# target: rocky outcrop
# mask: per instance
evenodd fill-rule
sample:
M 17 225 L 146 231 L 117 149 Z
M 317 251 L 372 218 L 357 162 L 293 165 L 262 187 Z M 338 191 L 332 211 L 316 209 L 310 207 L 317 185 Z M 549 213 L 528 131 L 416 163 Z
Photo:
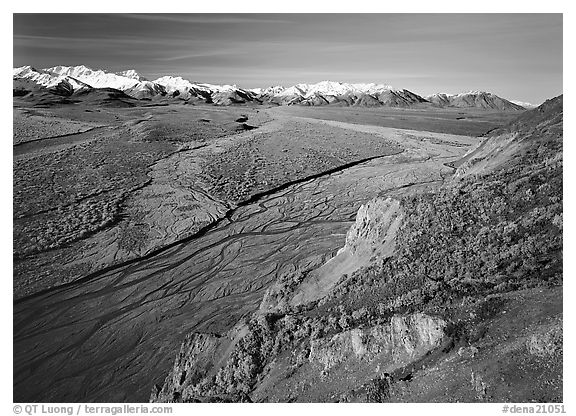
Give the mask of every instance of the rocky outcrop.
M 393 316 L 387 325 L 377 325 L 367 329 L 355 329 L 340 333 L 328 339 L 324 338 L 312 341 L 309 358 L 310 363 L 318 363 L 324 370 L 328 370 L 347 360 L 359 360 L 370 361 L 378 357 L 390 369 L 399 367 L 422 356 L 428 352 L 440 346 L 445 336 L 446 321 L 420 313 L 404 316 Z
M 269 318 L 262 316 L 253 319 L 246 325 L 239 325 L 224 336 L 195 333 L 189 335 L 184 342 L 171 371 L 162 386 L 153 386 L 150 402 L 218 402 L 260 400 L 262 391 L 274 390 L 287 365 L 300 368 L 299 379 L 306 380 L 335 371 L 345 371 L 349 368 L 362 368 L 363 377 L 375 377 L 384 372 L 392 372 L 413 363 L 444 344 L 449 339 L 445 331 L 447 324 L 444 320 L 421 313 L 406 315 L 394 315 L 387 322 L 366 328 L 356 328 L 321 338 L 316 338 L 310 333 L 296 326 L 293 318 L 285 317 L 278 321 L 280 325 L 273 331 Z M 292 351 L 287 359 L 286 350 Z
M 175 361 L 172 369 L 161 388 L 154 386 L 151 396 L 151 401 L 156 402 L 174 402 L 181 400 L 181 391 L 185 388 L 186 384 L 196 383 L 208 373 L 217 359 L 216 354 L 222 341 L 221 337 L 209 334 L 192 333 L 187 336 L 186 340 L 182 343 L 180 351 Z
M 547 358 L 556 356 L 563 353 L 563 341 L 562 322 L 558 323 L 541 329 L 527 338 L 526 345 L 527 351 L 531 354 L 543 358 Z
M 376 255 L 387 257 L 394 251 L 394 238 L 402 220 L 402 213 L 399 200 L 389 198 L 375 198 L 359 208 L 355 222 L 347 233 L 346 244 L 338 253 L 339 254 L 347 251 L 354 255 L 364 258 Z
M 169 374 L 166 378 L 162 386 L 155 385 L 151 390 L 150 402 L 189 402 L 200 401 L 205 398 L 200 397 L 199 390 L 202 382 L 206 382 L 217 373 L 230 357 L 230 355 L 238 341 L 247 335 L 248 331 L 247 327 L 241 324 L 232 329 L 224 336 L 212 334 L 198 333 L 189 333 L 181 346 L 180 351 Z M 238 401 L 242 398 L 234 397 L 211 397 L 212 401 Z
M 394 251 L 396 234 L 402 222 L 403 215 L 399 201 L 391 198 L 376 198 L 361 206 L 357 214 L 355 223 L 350 229 L 347 234 L 345 246 L 338 251 L 337 255 L 316 270 L 310 273 L 295 292 L 290 303 L 294 306 L 311 302 L 326 296 L 344 275 L 350 275 L 357 270 L 368 265 L 375 259 L 381 259 L 391 256 Z
M 403 215 L 399 200 L 389 198 L 375 198 L 360 207 L 355 222 L 347 233 L 346 242 L 336 255 L 318 268 L 306 274 L 301 274 L 297 277 L 291 276 L 289 281 L 281 281 L 274 285 L 267 291 L 260 308 L 262 312 L 280 311 L 288 308 L 313 302 L 326 296 L 344 275 L 349 275 L 362 267 L 369 265 L 372 260 L 385 258 L 391 256 L 394 251 L 396 234 L 402 222 Z

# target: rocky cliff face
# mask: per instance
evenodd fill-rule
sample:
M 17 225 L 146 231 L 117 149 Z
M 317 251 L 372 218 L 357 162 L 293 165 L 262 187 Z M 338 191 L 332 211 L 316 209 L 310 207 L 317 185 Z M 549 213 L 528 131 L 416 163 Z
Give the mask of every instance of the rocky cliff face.
M 214 362 L 218 360 L 216 354 L 222 342 L 222 338 L 214 335 L 208 334 L 193 333 L 188 335 L 182 346 L 171 371 L 165 380 L 163 386 L 154 386 L 151 396 L 151 400 L 156 402 L 169 402 L 181 400 L 181 392 L 187 385 L 191 383 L 195 384 L 208 373 L 214 366 Z
M 210 381 L 227 362 L 230 358 L 231 353 L 238 342 L 249 334 L 248 328 L 241 323 L 223 336 L 201 333 L 189 333 L 182 345 L 171 371 L 166 378 L 162 386 L 154 386 L 151 393 L 150 402 L 184 402 L 199 401 L 201 395 L 199 386 Z M 224 394 L 210 396 L 211 401 L 238 401 L 240 397 Z
M 288 276 L 286 281 L 281 281 L 271 287 L 267 292 L 260 308 L 261 312 L 272 312 L 307 304 L 322 298 L 346 275 L 350 275 L 359 269 L 368 265 L 375 259 L 383 259 L 392 255 L 395 248 L 395 236 L 402 222 L 403 215 L 399 200 L 391 198 L 376 198 L 359 207 L 355 222 L 348 232 L 345 245 L 338 252 L 335 256 L 318 268 L 298 277 L 296 282 L 290 280 L 292 276 Z
M 339 254 L 347 251 L 351 254 L 365 259 L 377 255 L 386 257 L 392 254 L 395 246 L 395 235 L 402 221 L 402 211 L 398 200 L 391 198 L 376 198 L 359 207 L 355 222 L 348 232 L 345 246 L 337 253 Z
M 354 377 L 363 382 L 368 382 L 373 378 L 402 368 L 444 345 L 449 339 L 446 334 L 447 323 L 442 319 L 421 313 L 392 316 L 387 322 L 364 328 L 357 328 L 318 338 L 316 334 L 296 331 L 291 326 L 294 342 L 285 338 L 285 331 L 291 319 L 283 319 L 282 329 L 274 329 L 262 318 L 233 330 L 226 336 L 220 337 L 208 334 L 190 334 L 185 341 L 170 373 L 162 386 L 154 386 L 150 400 L 154 402 L 195 402 L 262 401 L 264 396 L 277 393 L 277 385 L 286 379 L 285 375 L 286 369 L 293 377 L 293 382 L 312 384 L 314 379 L 320 377 L 324 381 L 329 373 L 339 378 L 341 373 L 353 368 L 359 371 Z
M 378 358 L 386 363 L 385 367 L 388 372 L 422 356 L 440 345 L 445 336 L 445 330 L 447 323 L 443 320 L 420 313 L 404 316 L 393 316 L 388 324 L 375 326 L 364 329 L 354 329 L 337 334 L 332 337 L 316 340 L 311 343 L 309 359 L 310 363 L 319 363 L 325 371 L 349 360 L 359 360 L 370 361 Z

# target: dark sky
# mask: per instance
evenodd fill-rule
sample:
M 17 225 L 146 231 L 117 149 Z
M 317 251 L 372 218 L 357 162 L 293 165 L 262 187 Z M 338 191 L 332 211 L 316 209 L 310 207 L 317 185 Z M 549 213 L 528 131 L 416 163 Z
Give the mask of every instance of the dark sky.
M 235 84 L 247 88 L 280 84 L 287 86 L 301 82 L 310 83 L 326 80 L 349 82 L 369 82 L 386 83 L 424 95 L 436 92 L 456 93 L 471 90 L 487 90 L 507 98 L 537 103 L 562 93 L 562 14 L 556 14 L 224 14 L 171 15 L 135 14 L 14 14 L 14 66 L 30 65 L 41 68 L 57 65 L 84 65 L 96 69 L 118 70 L 131 69 L 150 79 L 165 75 L 179 75 L 194 81 Z

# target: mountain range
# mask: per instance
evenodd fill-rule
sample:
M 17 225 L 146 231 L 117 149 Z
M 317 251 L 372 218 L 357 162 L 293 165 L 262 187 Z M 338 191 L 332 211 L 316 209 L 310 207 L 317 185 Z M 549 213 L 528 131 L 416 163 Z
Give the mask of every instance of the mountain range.
M 105 92 L 117 98 L 144 100 L 169 99 L 191 101 L 198 101 L 220 105 L 227 105 L 247 103 L 265 103 L 281 105 L 299 105 L 316 106 L 327 105 L 377 107 L 406 107 L 423 106 L 469 108 L 521 111 L 534 106 L 527 103 L 509 101 L 489 92 L 475 91 L 458 94 L 435 94 L 424 97 L 405 89 L 398 89 L 386 84 L 364 83 L 348 83 L 324 81 L 313 84 L 297 84 L 289 87 L 275 86 L 264 88 L 243 89 L 235 85 L 217 85 L 205 83 L 192 82 L 181 77 L 165 76 L 152 81 L 142 78 L 134 69 L 114 73 L 81 66 L 56 66 L 39 70 L 29 66 L 25 66 L 13 69 L 13 95 L 33 99 L 38 97 L 57 96 L 72 102 L 82 96 Z

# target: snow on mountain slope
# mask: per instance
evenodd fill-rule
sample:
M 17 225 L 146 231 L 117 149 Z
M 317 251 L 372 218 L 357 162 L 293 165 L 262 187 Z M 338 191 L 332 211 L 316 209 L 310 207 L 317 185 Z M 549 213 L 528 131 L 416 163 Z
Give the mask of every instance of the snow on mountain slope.
M 163 95 L 166 91 L 159 85 L 140 77 L 136 71 L 132 69 L 116 73 L 112 73 L 101 70 L 94 70 L 83 65 L 78 66 L 59 66 L 48 68 L 44 71 L 62 76 L 68 76 L 81 81 L 95 88 L 112 88 L 122 91 L 131 96 L 138 99 L 149 98 L 159 95 Z
M 265 88 L 252 88 L 247 91 L 249 91 L 255 94 L 260 96 L 264 96 L 268 95 L 271 96 L 276 95 L 282 92 L 285 88 L 283 86 L 277 85 L 279 86 L 273 86 Z
M 533 109 L 537 107 L 539 106 L 537 105 L 526 102 L 515 100 L 509 100 L 509 101 L 526 109 Z
M 65 66 L 57 66 L 45 69 L 45 71 L 60 75 L 66 75 L 77 79 L 90 85 L 95 88 L 113 88 L 121 91 L 135 87 L 139 82 L 137 74 L 131 72 L 131 77 L 106 72 L 102 70 L 93 70 L 82 65 L 73 67 Z
M 133 70 L 124 71 L 117 74 L 113 73 L 109 73 L 101 70 L 93 70 L 85 66 L 81 65 L 79 66 L 57 66 L 41 70 L 37 70 L 29 66 L 22 67 L 13 69 L 13 77 L 15 80 L 20 79 L 26 79 L 49 89 L 53 89 L 58 86 L 60 87 L 60 95 L 70 95 L 76 92 L 94 88 L 97 89 L 110 88 L 122 91 L 134 98 L 141 99 L 165 94 L 163 87 L 142 78 Z
M 312 106 L 333 104 L 339 105 L 407 107 L 419 103 L 426 103 L 423 98 L 407 90 L 397 89 L 389 85 L 370 83 L 346 83 L 330 81 L 322 81 L 315 84 L 297 84 L 287 88 L 277 86 L 262 90 L 258 98 L 264 102 L 268 101 L 276 104 L 291 105 L 295 104 Z
M 441 106 L 449 106 L 450 104 L 450 98 L 454 96 L 453 94 L 437 93 L 435 94 L 429 95 L 425 97 L 428 101 L 434 104 Z
M 181 77 L 164 76 L 153 81 L 156 83 L 164 86 L 169 93 L 176 90 L 188 90 L 201 91 L 209 93 L 242 90 L 235 85 L 218 85 L 206 83 L 193 83 Z
M 178 89 L 182 89 L 182 90 L 186 89 L 193 88 L 194 85 L 189 81 L 182 78 L 182 77 L 165 76 L 152 81 L 164 86 L 167 92 L 171 92 Z
M 128 70 L 127 70 L 119 72 L 116 74 L 124 77 L 131 78 L 137 80 L 142 80 L 142 79 L 136 71 L 132 69 Z
M 219 85 L 204 83 L 193 83 L 181 77 L 165 76 L 154 80 L 154 83 L 163 86 L 166 92 L 174 97 L 178 97 L 186 100 L 194 97 L 201 99 L 220 105 L 229 105 L 254 101 L 261 91 L 245 90 L 240 88 L 235 85 Z
M 38 72 L 36 69 L 28 65 L 20 67 L 14 68 L 13 69 L 13 77 L 24 78 L 28 77 L 29 74 Z
M 263 93 L 281 97 L 294 96 L 300 96 L 305 99 L 313 97 L 318 95 L 323 96 L 337 96 L 349 94 L 374 94 L 389 90 L 399 91 L 388 85 L 371 83 L 367 84 L 354 84 L 330 81 L 322 81 L 315 84 L 297 84 L 288 88 L 284 88 L 279 86 L 267 88 Z
M 269 92 L 274 96 L 281 97 L 290 97 L 295 96 L 304 97 L 309 89 L 309 85 L 305 84 L 298 84 L 287 88 L 284 88 L 275 93 L 274 89 Z
M 56 74 L 42 70 L 37 70 L 29 66 L 18 67 L 13 69 L 13 80 L 17 81 L 22 79 L 50 89 L 65 85 L 65 89 L 71 93 L 75 91 L 90 89 L 91 86 L 71 76 L 63 74 Z
M 195 86 L 195 85 L 181 77 L 165 76 L 152 81 L 155 83 L 162 86 L 166 92 L 174 97 L 178 97 L 182 99 L 187 100 L 193 97 L 197 97 L 200 92 Z
M 328 95 L 336 96 L 353 93 L 358 94 L 375 94 L 391 90 L 397 92 L 401 90 L 395 90 L 392 86 L 381 84 L 376 84 L 372 83 L 366 84 L 359 83 L 355 84 L 327 81 L 323 81 L 316 84 L 309 85 L 304 96 L 305 99 L 318 94 L 325 96 Z

